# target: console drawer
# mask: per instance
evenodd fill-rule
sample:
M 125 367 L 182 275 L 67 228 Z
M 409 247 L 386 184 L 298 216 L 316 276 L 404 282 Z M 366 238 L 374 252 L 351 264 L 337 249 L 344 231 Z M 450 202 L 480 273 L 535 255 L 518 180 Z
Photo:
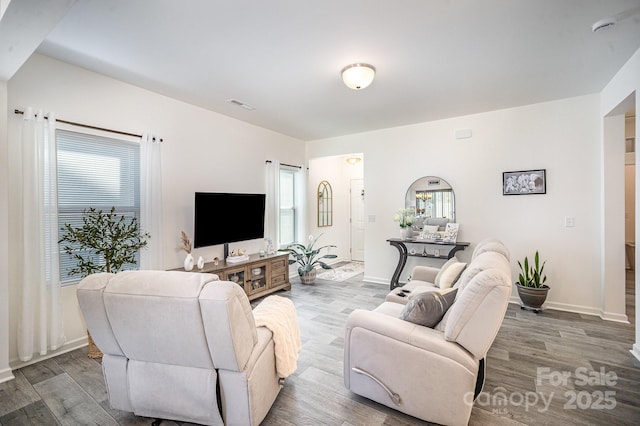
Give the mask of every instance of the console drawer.
M 272 275 L 271 280 L 271 285 L 272 287 L 280 285 L 286 282 L 286 274 L 282 273 L 284 274 L 278 274 Z
M 271 267 L 273 271 L 277 270 L 284 269 L 289 266 L 288 265 L 288 259 L 286 258 L 280 258 L 282 259 L 275 260 L 271 262 Z

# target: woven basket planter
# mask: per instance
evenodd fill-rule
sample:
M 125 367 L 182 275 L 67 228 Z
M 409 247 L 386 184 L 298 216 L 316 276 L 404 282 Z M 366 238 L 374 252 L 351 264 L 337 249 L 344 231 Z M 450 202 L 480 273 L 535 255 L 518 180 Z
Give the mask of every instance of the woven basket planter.
M 300 279 L 303 285 L 304 284 L 312 284 L 315 282 L 316 278 L 316 269 L 312 269 L 312 270 L 301 275 L 300 274 Z
M 94 359 L 103 357 L 103 353 L 100 350 L 96 345 L 91 336 L 89 332 L 88 333 L 88 357 Z

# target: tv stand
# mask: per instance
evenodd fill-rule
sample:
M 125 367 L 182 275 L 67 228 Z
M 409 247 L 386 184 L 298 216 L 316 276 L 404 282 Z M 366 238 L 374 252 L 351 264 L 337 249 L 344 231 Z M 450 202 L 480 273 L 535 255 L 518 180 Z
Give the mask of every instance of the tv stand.
M 248 260 L 235 263 L 226 262 L 226 254 L 224 260 L 220 260 L 217 265 L 212 262 L 206 262 L 202 270 L 194 269 L 193 272 L 212 273 L 218 275 L 219 279 L 221 280 L 234 282 L 244 288 L 245 292 L 250 300 L 258 298 L 280 290 L 291 290 L 291 285 L 289 277 L 288 253 L 277 253 L 272 255 L 260 256 L 257 254 L 250 255 Z M 184 268 L 177 268 L 178 271 L 184 271 Z M 225 252 L 229 246 L 225 243 Z

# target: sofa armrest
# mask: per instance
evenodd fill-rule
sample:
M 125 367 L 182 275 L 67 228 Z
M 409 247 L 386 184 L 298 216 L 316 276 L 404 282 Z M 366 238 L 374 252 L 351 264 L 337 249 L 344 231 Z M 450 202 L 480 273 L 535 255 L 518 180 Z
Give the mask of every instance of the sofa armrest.
M 362 328 L 374 333 L 384 336 L 411 346 L 452 360 L 475 372 L 477 368 L 477 362 L 469 352 L 456 343 L 445 340 L 443 332 L 409 322 L 377 312 L 359 309 L 355 309 L 347 318 L 345 347 L 347 347 L 350 334 L 355 328 Z
M 427 266 L 415 266 L 413 270 L 411 280 L 417 280 L 424 281 L 428 283 L 434 283 L 437 275 L 440 270 L 439 268 Z
M 479 362 L 468 352 L 455 342 L 446 341 L 442 332 L 401 320 L 383 313 L 363 310 L 354 310 L 348 317 L 344 346 L 344 382 L 346 387 L 355 393 L 418 418 L 441 424 L 466 425 L 472 408 Z

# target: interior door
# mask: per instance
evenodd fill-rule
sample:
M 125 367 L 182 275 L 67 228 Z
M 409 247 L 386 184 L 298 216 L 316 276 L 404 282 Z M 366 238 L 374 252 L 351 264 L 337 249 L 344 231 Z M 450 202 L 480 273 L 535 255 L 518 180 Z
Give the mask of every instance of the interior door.
M 363 179 L 352 179 L 350 183 L 350 196 L 351 228 L 350 232 L 351 236 L 351 261 L 364 261 L 364 234 L 365 230 L 364 209 L 364 184 Z

